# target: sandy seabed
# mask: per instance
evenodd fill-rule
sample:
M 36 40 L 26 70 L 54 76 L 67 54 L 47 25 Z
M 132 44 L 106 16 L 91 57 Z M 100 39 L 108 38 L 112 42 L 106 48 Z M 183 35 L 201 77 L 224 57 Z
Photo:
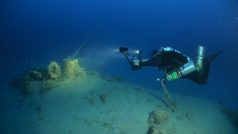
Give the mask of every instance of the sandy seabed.
M 148 89 L 131 84 L 126 81 L 116 78 L 114 78 L 96 73 L 91 73 L 86 76 L 72 80 L 67 80 L 60 82 L 59 86 L 45 93 L 40 93 L 40 88 L 39 83 L 33 83 L 33 92 L 28 96 L 23 98 L 21 97 L 15 100 L 9 97 L 10 105 L 4 105 L 0 116 L 1 122 L 0 133 L 3 134 L 147 134 L 149 127 L 148 119 L 151 112 L 160 110 L 168 112 L 168 118 L 158 125 L 159 131 L 152 134 L 237 134 L 236 130 L 222 112 L 218 103 L 203 99 L 194 97 L 172 94 L 177 105 L 177 110 L 174 112 L 170 111 L 166 106 L 163 100 L 163 92 L 156 90 Z

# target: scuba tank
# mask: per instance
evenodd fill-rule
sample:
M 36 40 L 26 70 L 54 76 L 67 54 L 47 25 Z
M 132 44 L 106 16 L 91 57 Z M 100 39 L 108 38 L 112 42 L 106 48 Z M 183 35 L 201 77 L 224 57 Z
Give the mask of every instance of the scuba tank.
M 189 62 L 185 64 L 181 67 L 180 68 L 170 72 L 166 74 L 166 80 L 170 81 L 175 80 L 195 71 L 199 71 L 203 69 L 203 64 L 204 58 L 205 48 L 202 46 L 198 46 L 197 55 L 196 64 L 196 66 L 190 58 L 188 61 Z
M 192 60 L 190 60 L 190 61 L 178 69 L 177 69 L 174 71 L 170 72 L 166 74 L 166 80 L 171 81 L 182 77 L 183 76 L 184 76 L 194 71 L 196 71 L 196 68 Z
M 202 46 L 198 46 L 197 54 L 197 58 L 196 65 L 199 72 L 201 69 L 203 69 L 203 64 L 204 58 L 205 48 Z

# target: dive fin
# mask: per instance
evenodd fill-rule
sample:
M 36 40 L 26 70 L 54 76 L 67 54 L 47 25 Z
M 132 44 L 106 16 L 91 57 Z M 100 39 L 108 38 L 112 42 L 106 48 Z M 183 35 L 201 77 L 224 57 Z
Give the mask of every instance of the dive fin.
M 206 57 L 207 61 L 211 62 L 212 61 L 217 58 L 217 56 L 223 53 L 223 50 L 221 50 L 216 53 L 212 55 Z

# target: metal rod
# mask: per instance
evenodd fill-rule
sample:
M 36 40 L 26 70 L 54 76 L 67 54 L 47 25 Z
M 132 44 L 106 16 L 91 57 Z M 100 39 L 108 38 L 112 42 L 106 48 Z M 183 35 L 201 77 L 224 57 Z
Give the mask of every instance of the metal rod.
M 172 112 L 175 112 L 176 108 L 176 104 L 174 100 L 172 98 L 167 87 L 165 83 L 165 79 L 161 79 L 160 81 L 165 95 L 165 101 L 167 104 L 169 108 Z

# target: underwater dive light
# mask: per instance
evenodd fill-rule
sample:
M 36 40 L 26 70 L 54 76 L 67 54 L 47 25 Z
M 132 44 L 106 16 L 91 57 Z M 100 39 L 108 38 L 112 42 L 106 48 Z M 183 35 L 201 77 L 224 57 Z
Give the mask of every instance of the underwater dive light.
M 133 52 L 133 54 L 142 54 L 142 51 L 140 50 L 135 50 L 131 52 Z

